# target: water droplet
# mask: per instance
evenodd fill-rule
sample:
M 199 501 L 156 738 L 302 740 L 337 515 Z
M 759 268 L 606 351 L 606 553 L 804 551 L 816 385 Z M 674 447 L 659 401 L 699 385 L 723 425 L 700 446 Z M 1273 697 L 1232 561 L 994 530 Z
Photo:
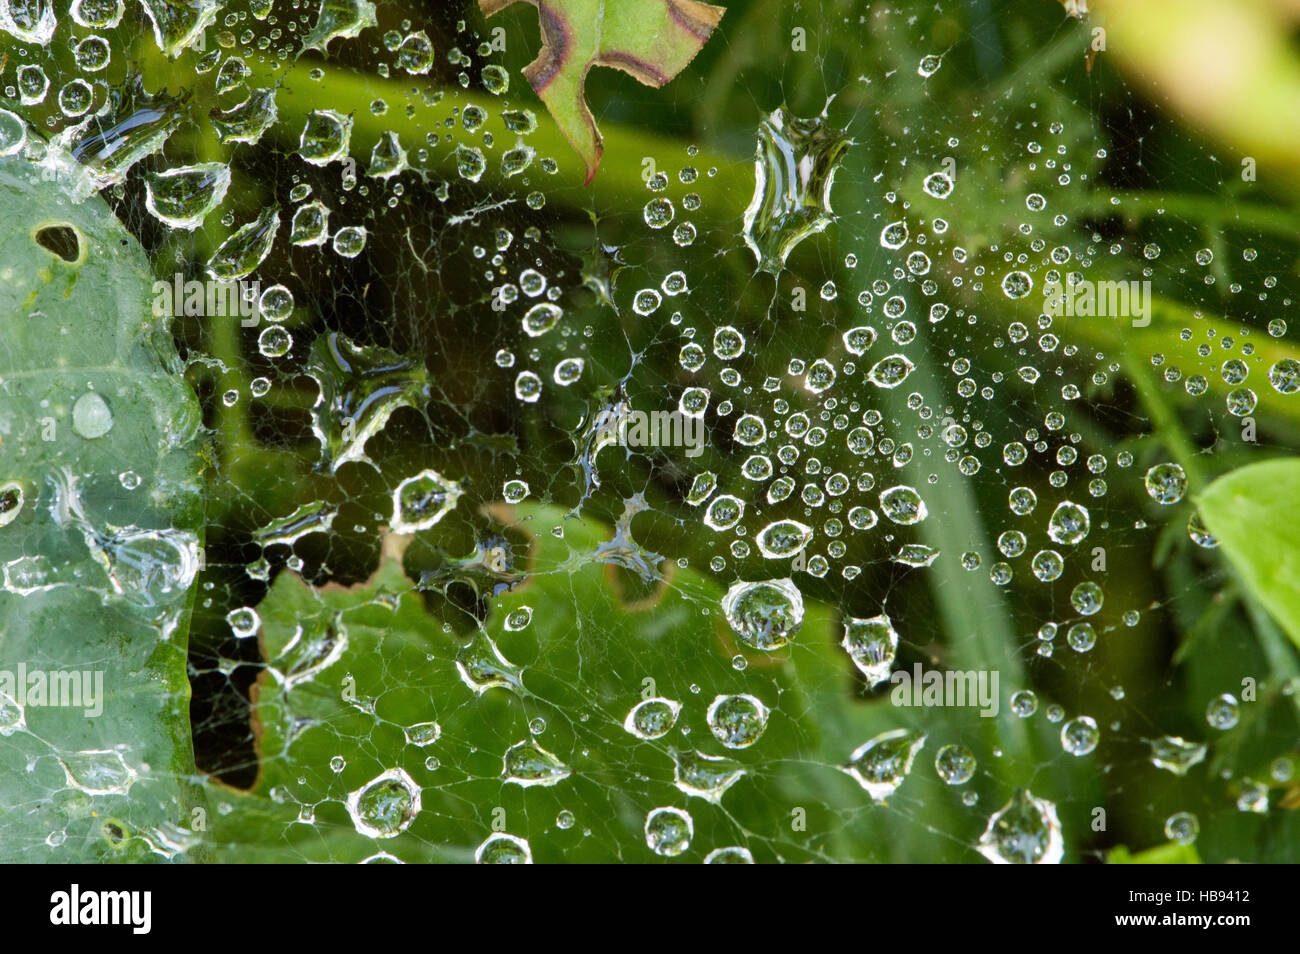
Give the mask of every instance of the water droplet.
M 911 373 L 916 366 L 903 354 L 895 354 L 886 357 L 877 362 L 868 372 L 868 379 L 877 386 L 886 389 L 893 389 L 900 385 Z
M 114 422 L 112 413 L 103 397 L 96 392 L 91 391 L 80 396 L 74 404 L 72 412 L 74 433 L 85 439 L 94 439 L 104 436 L 112 429 Z
M 256 634 L 261 624 L 261 619 L 256 610 L 250 607 L 240 607 L 229 612 L 226 616 L 227 622 L 236 638 L 242 639 L 250 637 Z
M 1159 504 L 1171 505 L 1180 501 L 1186 492 L 1188 484 L 1184 469 L 1176 463 L 1163 463 L 1150 467 L 1145 476 L 1145 484 L 1148 495 Z
M 954 187 L 952 179 L 945 172 L 935 172 L 926 177 L 923 183 L 923 188 L 925 192 L 935 198 L 946 199 L 952 192 Z
M 219 281 L 231 281 L 245 277 L 260 265 L 270 252 L 280 224 L 279 211 L 272 207 L 266 209 L 255 219 L 240 228 L 222 243 L 209 259 L 207 270 L 210 277 Z
M 790 252 L 807 237 L 825 230 L 835 219 L 830 203 L 834 178 L 844 153 L 853 142 L 845 133 L 830 126 L 824 114 L 809 120 L 790 116 L 778 108 L 763 120 L 758 131 L 755 165 L 755 191 L 742 219 L 745 243 L 755 255 L 759 270 L 775 274 L 783 268 Z
M 898 485 L 880 492 L 879 498 L 882 512 L 892 521 L 901 525 L 913 525 L 927 518 L 928 511 L 924 501 L 915 489 L 906 485 Z
M 530 845 L 526 839 L 506 833 L 494 833 L 481 843 L 475 853 L 475 861 L 479 864 L 532 864 L 533 860 Z
M 1100 734 L 1095 720 L 1088 716 L 1080 716 L 1064 723 L 1060 731 L 1060 739 L 1062 747 L 1066 752 L 1074 756 L 1079 757 L 1089 754 L 1094 751 L 1099 741 Z
M 321 0 L 314 28 L 303 39 L 303 50 L 318 50 L 325 53 L 330 42 L 335 38 L 355 38 L 364 28 L 376 26 L 375 5 L 367 0 Z
M 252 89 L 247 99 L 227 110 L 212 109 L 209 118 L 220 142 L 226 145 L 256 143 L 277 119 L 276 91 L 274 87 Z
M 480 630 L 470 642 L 459 650 L 455 659 L 457 669 L 464 683 L 477 694 L 482 694 L 492 688 L 506 688 L 517 692 L 522 689 L 522 671 L 504 657 L 489 636 Z
M 397 62 L 400 68 L 414 75 L 427 74 L 433 65 L 434 51 L 431 41 L 423 30 L 406 35 L 396 50 Z
M 1070 501 L 1064 501 L 1057 506 L 1049 521 L 1047 533 L 1052 541 L 1059 544 L 1072 545 L 1079 543 L 1087 536 L 1090 530 L 1090 518 L 1087 509 Z
M 647 847 L 659 855 L 665 857 L 673 857 L 679 855 L 688 849 L 694 834 L 692 817 L 686 811 L 672 807 L 653 808 L 647 815 L 644 828 Z
M 1011 271 L 1006 274 L 1002 280 L 1001 286 L 1006 297 L 1014 300 L 1023 299 L 1029 295 L 1033 287 L 1033 281 L 1029 274 L 1023 271 Z
M 462 493 L 461 486 L 430 469 L 402 481 L 393 492 L 393 509 L 391 525 L 395 533 L 414 533 L 434 526 L 454 509 Z
M 671 223 L 675 215 L 675 211 L 672 201 L 665 197 L 656 197 L 647 202 L 643 210 L 643 219 L 651 229 L 662 229 Z
M 729 846 L 716 849 L 709 853 L 704 860 L 704 864 L 754 864 L 752 853 L 746 848 L 738 846 Z
M 925 744 L 926 734 L 910 729 L 896 729 L 881 733 L 859 747 L 852 753 L 848 765 L 842 769 L 857 781 L 875 802 L 882 802 L 893 794 L 903 782 L 911 768 L 916 755 Z
M 712 756 L 696 751 L 672 752 L 675 763 L 674 783 L 678 789 L 689 796 L 701 798 L 713 804 L 719 804 L 726 791 L 745 774 L 744 768 L 733 760 L 719 756 Z
M 781 520 L 769 524 L 760 531 L 755 541 L 762 555 L 768 559 L 785 559 L 794 557 L 797 553 L 802 552 L 814 534 L 812 528 L 802 523 L 792 520 Z
M 977 850 L 995 864 L 1059 864 L 1064 854 L 1063 839 L 1055 805 L 1048 801 L 1034 797 L 1027 789 L 1017 789 L 1008 803 L 990 817 L 985 831 L 979 840 Z
M 844 621 L 844 634 L 841 644 L 870 685 L 874 686 L 888 679 L 895 658 L 899 637 L 888 615 L 882 614 L 875 617 L 863 619 L 848 616 Z
M 312 246 L 325 244 L 329 237 L 329 222 L 330 210 L 320 201 L 312 201 L 301 206 L 296 210 L 291 222 L 290 237 L 291 244 L 299 246 Z
M 396 836 L 408 828 L 421 809 L 421 790 L 406 772 L 398 767 L 387 771 L 373 779 L 365 785 L 349 794 L 346 804 L 356 830 L 361 834 L 373 838 L 388 838 Z
M 407 742 L 418 747 L 425 747 L 438 741 L 441 736 L 441 727 L 437 722 L 431 721 L 411 725 L 404 728 L 405 737 Z
M 1223 694 L 1211 700 L 1207 707 L 1206 718 L 1210 726 L 1221 731 L 1228 731 L 1237 725 L 1239 717 L 1239 705 L 1235 697 L 1230 694 Z
M 48 44 L 54 33 L 57 23 L 53 0 L 0 0 L 0 28 L 24 43 L 32 43 L 43 47 Z
M 726 747 L 734 749 L 746 748 L 756 743 L 766 728 L 769 710 L 761 701 L 752 695 L 739 694 L 735 695 L 717 695 L 707 711 L 707 723 L 714 737 Z
M 951 786 L 961 786 L 972 778 L 977 766 L 975 756 L 965 746 L 950 744 L 940 748 L 936 755 L 935 768 L 938 776 Z
M 1165 821 L 1164 830 L 1165 835 L 1169 840 L 1181 845 L 1189 845 L 1195 841 L 1199 833 L 1199 821 L 1193 813 L 1187 812 L 1179 812 L 1169 816 Z
M 1150 760 L 1155 766 L 1180 776 L 1186 775 L 1190 768 L 1203 761 L 1207 753 L 1207 745 L 1190 742 L 1180 737 L 1167 735 L 1157 739 L 1148 740 L 1151 750 Z
M 640 739 L 649 740 L 661 738 L 669 732 L 675 724 L 681 708 L 680 703 L 661 697 L 655 697 L 642 701 L 630 710 L 623 724 L 625 730 Z
M 721 607 L 730 626 L 744 644 L 754 649 L 770 651 L 783 647 L 798 630 L 803 620 L 804 607 L 801 593 L 789 578 L 766 581 L 752 582 L 739 581 L 731 586 L 721 601 Z
M 347 226 L 339 229 L 335 234 L 332 243 L 332 247 L 336 254 L 344 258 L 356 258 L 364 248 L 367 240 L 367 229 L 363 226 Z
M 158 173 L 150 173 L 145 176 L 146 194 L 146 209 L 163 223 L 175 228 L 192 230 L 200 226 L 207 215 L 224 199 L 231 180 L 230 167 L 222 163 L 212 162 L 174 168 Z

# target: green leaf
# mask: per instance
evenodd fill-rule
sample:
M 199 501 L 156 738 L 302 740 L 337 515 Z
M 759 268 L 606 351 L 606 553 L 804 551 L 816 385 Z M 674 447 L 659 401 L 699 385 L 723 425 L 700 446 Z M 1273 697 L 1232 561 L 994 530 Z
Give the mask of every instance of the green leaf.
M 1248 591 L 1269 611 L 1296 645 L 1300 647 L 1300 536 L 1300 458 L 1267 461 L 1239 468 L 1214 481 L 1196 499 L 1206 527 L 1220 543 L 1220 549 L 1240 576 Z
M 1194 844 L 1181 844 L 1170 842 L 1134 854 L 1124 846 L 1115 847 L 1107 855 L 1107 863 L 1112 864 L 1202 864 L 1201 860 Z
M 538 8 L 542 45 L 537 58 L 522 71 L 586 166 L 589 184 L 602 158 L 602 138 L 584 97 L 587 74 L 594 65 L 620 69 L 647 86 L 662 87 L 684 69 L 703 46 L 724 13 L 724 8 L 688 0 L 527 0 Z M 490 17 L 519 0 L 478 0 L 484 15 Z
M 907 726 L 907 711 L 857 698 L 834 611 L 811 602 L 789 647 L 772 653 L 746 651 L 718 611 L 722 590 L 699 573 L 667 564 L 633 544 L 623 521 L 615 530 L 567 517 L 556 507 L 523 506 L 497 511 L 512 535 L 527 534 L 528 583 L 489 601 L 490 613 L 482 628 L 431 590 L 417 591 L 397 558 L 404 538 L 389 536 L 384 560 L 370 580 L 353 587 L 312 587 L 292 573 L 282 573 L 259 608 L 266 667 L 253 698 L 261 775 L 251 792 L 219 791 L 215 834 L 221 857 L 239 861 L 361 861 L 380 853 L 406 861 L 467 861 L 497 830 L 528 841 L 535 861 L 654 861 L 644 831 L 648 813 L 663 806 L 690 813 L 695 835 L 679 860 L 698 862 L 718 847 L 748 846 L 757 861 L 908 857 L 973 857 L 966 846 L 931 835 L 936 817 L 961 811 L 959 795 L 940 782 L 923 755 L 890 802 L 926 806 L 926 825 L 900 826 L 898 810 L 878 805 L 840 769 L 858 745 L 885 730 Z M 710 730 L 706 715 L 717 694 L 752 694 L 771 710 L 765 731 L 751 748 L 725 748 Z M 681 703 L 675 726 L 662 738 L 643 740 L 624 729 L 626 715 L 649 694 Z M 674 773 L 694 765 L 742 772 L 716 803 L 678 788 Z M 509 751 L 526 756 L 545 784 L 522 785 L 504 778 Z M 658 565 L 666 581 L 645 584 L 631 567 Z M 367 803 L 379 825 L 357 824 L 349 811 Z M 462 584 L 472 578 L 464 563 L 453 573 Z
M 192 582 L 198 569 L 202 520 L 201 485 L 195 442 L 200 424 L 197 402 L 183 379 L 165 322 L 151 313 L 150 279 L 143 251 L 99 197 L 75 205 L 58 183 L 41 181 L 25 161 L 0 161 L 0 571 L 0 857 L 7 861 L 105 861 L 172 857 L 192 840 L 196 794 L 189 720 L 186 648 Z

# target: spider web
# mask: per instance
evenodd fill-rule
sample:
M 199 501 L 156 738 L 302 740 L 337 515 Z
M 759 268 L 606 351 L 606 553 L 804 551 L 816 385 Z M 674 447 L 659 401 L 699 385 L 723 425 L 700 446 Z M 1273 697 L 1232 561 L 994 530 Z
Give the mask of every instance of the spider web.
M 1038 806 L 1005 843 L 1081 862 L 1183 840 L 1207 860 L 1295 860 L 1296 661 L 1274 625 L 1232 587 L 1182 485 L 1159 503 L 1161 465 L 1176 465 L 1192 485 L 1253 455 L 1293 445 L 1295 407 L 1268 374 L 1289 352 L 1295 237 L 1258 217 L 1205 216 L 1206 205 L 1247 193 L 1236 165 L 1152 110 L 1101 57 L 1085 72 L 1088 31 L 1046 3 L 1030 14 L 1006 4 L 735 3 L 693 67 L 660 92 L 594 72 L 590 95 L 608 139 L 593 190 L 517 72 L 537 47 L 531 12 L 483 21 L 472 4 L 378 5 L 373 21 L 349 37 L 350 4 L 235 3 L 174 59 L 163 58 L 134 7 L 115 28 L 88 30 L 62 17 L 52 45 L 14 44 L 9 69 L 38 63 L 53 81 L 41 102 L 7 104 L 46 140 L 74 122 L 57 98 L 66 84 L 88 78 L 97 104 L 138 70 L 150 92 L 177 96 L 178 130 L 103 192 L 164 281 L 199 279 L 233 233 L 273 208 L 281 218 L 270 249 L 244 279 L 260 283 L 257 320 L 181 315 L 172 328 L 206 423 L 208 518 L 190 632 L 191 737 L 211 816 L 149 846 L 174 860 L 976 861 L 993 816 L 1027 790 Z M 886 669 L 996 674 L 998 714 L 967 706 L 901 706 L 839 646 L 850 622 L 884 615 L 898 635 Z M 171 228 L 147 207 L 152 175 L 204 161 L 227 166 L 233 186 L 195 230 Z M 1046 315 L 1042 287 L 1076 281 L 1151 281 L 1154 320 Z M 636 446 L 619 427 L 637 412 L 671 412 L 706 388 L 705 448 Z M 756 223 L 743 213 L 756 183 L 782 169 L 761 159 L 764 141 L 834 184 L 800 192 L 802 225 L 758 199 Z M 722 598 L 742 584 L 783 580 L 800 596 L 802 625 L 784 626 L 780 607 L 747 626 Z M 218 141 L 209 111 L 233 110 L 269 89 L 278 113 L 255 144 Z M 864 743 L 902 728 L 925 744 L 880 766 L 885 796 L 846 771 Z M 322 109 L 352 118 L 349 143 L 312 163 L 304 127 Z M 1182 775 L 1152 763 L 1153 742 L 1172 736 L 1206 749 Z M 642 739 L 625 724 L 646 699 L 668 699 L 672 728 Z M 290 241 L 293 214 L 316 200 L 331 210 L 320 244 Z M 90 33 L 107 37 L 114 57 L 103 73 L 59 50 Z M 806 546 L 765 557 L 758 539 L 781 520 L 805 528 Z M 1047 533 L 1060 504 L 1087 509 L 1087 534 L 1061 543 Z M 750 246 L 798 237 L 768 271 Z M 902 487 L 925 503 L 918 522 L 886 491 Z M 745 643 L 756 631 L 790 640 L 770 652 Z M 339 36 L 304 51 L 331 15 Z M 908 374 L 885 387 L 895 354 Z M 639 115 L 670 117 L 642 134 Z

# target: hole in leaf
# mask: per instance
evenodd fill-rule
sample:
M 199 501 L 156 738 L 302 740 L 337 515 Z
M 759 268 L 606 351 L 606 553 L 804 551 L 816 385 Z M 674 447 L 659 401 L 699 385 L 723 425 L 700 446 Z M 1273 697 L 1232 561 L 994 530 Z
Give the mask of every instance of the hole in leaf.
M 37 244 L 69 263 L 76 263 L 82 256 L 81 242 L 79 232 L 71 225 L 48 225 L 37 230 L 34 237 Z

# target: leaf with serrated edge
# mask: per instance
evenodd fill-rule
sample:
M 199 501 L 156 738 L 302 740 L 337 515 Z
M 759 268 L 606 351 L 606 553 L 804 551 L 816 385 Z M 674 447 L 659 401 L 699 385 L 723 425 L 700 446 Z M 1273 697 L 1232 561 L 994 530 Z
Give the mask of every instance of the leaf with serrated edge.
M 602 138 L 584 97 L 587 74 L 594 65 L 621 69 L 645 85 L 660 88 L 684 69 L 704 45 L 724 13 L 724 8 L 688 0 L 525 0 L 537 7 L 543 45 L 536 59 L 522 71 L 586 166 L 586 183 L 591 183 L 602 156 Z M 481 11 L 488 17 L 520 0 L 479 0 Z

